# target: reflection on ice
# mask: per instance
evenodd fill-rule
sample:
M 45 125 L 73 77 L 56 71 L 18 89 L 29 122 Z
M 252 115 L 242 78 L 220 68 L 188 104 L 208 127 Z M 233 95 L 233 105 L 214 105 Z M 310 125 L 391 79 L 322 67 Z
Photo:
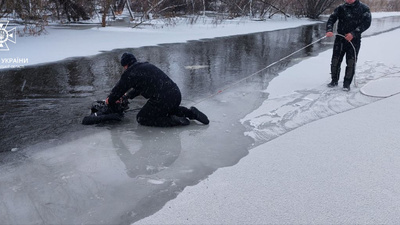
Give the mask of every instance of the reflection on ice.
M 157 173 L 167 168 L 172 164 L 173 164 L 178 157 L 181 151 L 181 145 L 179 133 L 173 132 L 166 132 L 161 129 L 159 130 L 155 128 L 149 130 L 144 127 L 133 132 L 127 132 L 124 130 L 111 130 L 111 138 L 113 146 L 117 154 L 126 167 L 126 172 L 130 178 L 135 178 L 141 175 L 149 175 Z

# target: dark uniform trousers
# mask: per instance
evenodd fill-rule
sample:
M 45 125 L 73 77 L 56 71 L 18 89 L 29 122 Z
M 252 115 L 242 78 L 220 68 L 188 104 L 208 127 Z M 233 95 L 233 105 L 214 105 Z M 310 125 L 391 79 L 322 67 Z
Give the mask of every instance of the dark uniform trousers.
M 354 38 L 351 43 L 347 41 L 344 37 L 340 36 L 336 36 L 334 44 L 332 59 L 331 64 L 331 69 L 332 81 L 337 83 L 340 77 L 340 72 L 341 68 L 340 66 L 346 54 L 346 64 L 347 64 L 345 72 L 344 83 L 345 84 L 349 85 L 351 82 L 355 73 L 356 62 L 361 45 L 361 40 Z
M 195 117 L 194 113 L 189 109 L 180 105 L 181 101 L 181 94 L 179 90 L 171 90 L 170 93 L 163 95 L 168 97 L 159 100 L 149 99 L 137 115 L 137 120 L 139 124 L 147 126 L 167 127 L 176 126 L 177 122 L 173 116 L 182 117 L 186 117 L 190 119 L 194 119 Z

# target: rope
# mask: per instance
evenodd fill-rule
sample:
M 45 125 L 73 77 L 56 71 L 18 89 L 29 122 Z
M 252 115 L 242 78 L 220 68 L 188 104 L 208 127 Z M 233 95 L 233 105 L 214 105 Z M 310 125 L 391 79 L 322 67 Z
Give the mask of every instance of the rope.
M 356 66 L 358 58 L 357 55 L 356 49 L 354 45 L 351 41 L 349 41 L 354 51 L 355 58 L 354 73 L 353 80 L 355 88 L 356 87 L 358 87 L 357 81 L 356 78 Z M 360 89 L 360 93 L 364 95 L 369 97 L 384 98 L 390 97 L 395 95 L 400 94 L 400 92 L 395 93 L 387 96 L 376 96 L 365 93 L 362 89 Z M 396 72 L 387 74 L 378 78 L 377 78 L 373 80 L 377 80 L 380 79 L 389 75 L 392 75 L 400 72 L 400 71 L 398 71 Z M 334 35 L 340 36 L 344 38 L 345 38 L 345 36 L 341 34 L 336 34 Z
M 387 98 L 395 95 L 400 94 L 400 92 L 396 92 L 392 94 L 385 96 L 378 96 L 366 93 L 365 92 L 361 87 L 360 89 L 360 93 L 364 95 L 369 97 L 382 98 Z M 379 77 L 372 80 L 370 81 L 375 81 L 379 79 L 381 79 L 387 77 L 391 75 L 400 73 L 400 71 L 395 71 L 391 73 L 389 73 Z M 364 87 L 369 84 L 367 83 Z M 396 78 L 400 78 L 400 77 L 396 77 Z
M 356 78 L 356 66 L 358 58 L 357 55 L 356 49 L 354 45 L 351 41 L 349 41 L 354 51 L 355 58 L 354 73 L 353 80 L 355 88 L 356 87 L 358 87 L 357 81 Z M 362 89 L 360 89 L 360 93 L 366 96 L 370 97 L 385 98 L 390 97 L 395 95 L 400 94 L 400 92 L 395 93 L 387 96 L 376 96 L 365 93 Z M 400 72 L 400 71 L 398 71 L 396 72 L 387 74 L 378 78 L 374 79 L 375 80 L 380 79 L 389 75 L 392 75 Z M 344 38 L 345 38 L 345 36 L 341 34 L 336 34 L 334 35 L 340 36 Z
M 292 56 L 308 47 L 313 45 L 317 43 L 326 38 L 326 36 L 323 36 L 323 37 L 315 41 L 296 51 L 284 57 L 277 61 L 272 63 L 264 68 L 246 77 L 241 79 L 222 89 L 216 93 L 202 99 L 194 103 L 194 105 L 196 105 L 208 99 L 212 98 L 221 93 L 225 91 L 254 76 L 269 68 L 282 61 Z M 354 45 L 351 41 L 349 41 L 354 51 L 355 60 L 353 82 L 355 87 L 359 87 L 358 86 L 356 78 L 356 67 L 358 58 L 356 49 Z M 334 35 L 339 36 L 345 38 L 345 36 L 341 34 L 336 34 Z M 367 94 L 360 92 L 365 95 Z
M 212 98 L 226 90 L 231 88 L 248 79 L 258 74 L 267 69 L 284 60 L 307 48 L 317 43 L 326 38 L 326 36 L 323 36 L 323 37 L 315 41 L 296 51 L 284 57 L 277 61 L 272 63 L 264 68 L 263 68 L 256 72 L 246 77 L 239 80 L 220 90 L 216 93 L 209 96 L 198 101 L 193 104 L 196 105 L 208 99 Z
M 349 42 L 351 45 L 354 51 L 355 61 L 354 67 L 354 71 L 353 82 L 355 87 L 359 87 L 358 86 L 356 79 L 356 68 L 357 62 L 358 56 L 357 58 L 357 53 L 356 49 L 354 45 L 350 40 Z M 340 34 L 336 34 L 334 35 L 339 36 L 345 38 L 347 38 L 344 35 Z

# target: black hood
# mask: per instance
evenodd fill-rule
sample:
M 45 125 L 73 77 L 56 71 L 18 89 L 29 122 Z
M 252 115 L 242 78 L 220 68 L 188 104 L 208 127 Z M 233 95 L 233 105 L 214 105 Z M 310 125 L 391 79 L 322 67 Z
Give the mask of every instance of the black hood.
M 130 53 L 124 53 L 121 58 L 121 66 L 127 66 L 125 65 L 129 66 L 133 64 L 137 61 L 134 55 Z

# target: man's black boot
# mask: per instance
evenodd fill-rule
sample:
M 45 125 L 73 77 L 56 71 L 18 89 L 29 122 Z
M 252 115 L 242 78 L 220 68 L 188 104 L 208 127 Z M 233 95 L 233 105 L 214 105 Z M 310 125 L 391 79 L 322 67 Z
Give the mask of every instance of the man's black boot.
M 332 81 L 328 84 L 326 85 L 331 88 L 338 86 L 338 82 L 336 81 Z
M 191 107 L 190 109 L 195 116 L 194 119 L 204 124 L 209 124 L 209 120 L 207 116 L 196 108 L 195 107 Z
M 351 80 L 349 80 L 345 79 L 343 83 L 343 91 L 348 91 L 346 92 L 350 91 L 351 87 L 350 89 Z

